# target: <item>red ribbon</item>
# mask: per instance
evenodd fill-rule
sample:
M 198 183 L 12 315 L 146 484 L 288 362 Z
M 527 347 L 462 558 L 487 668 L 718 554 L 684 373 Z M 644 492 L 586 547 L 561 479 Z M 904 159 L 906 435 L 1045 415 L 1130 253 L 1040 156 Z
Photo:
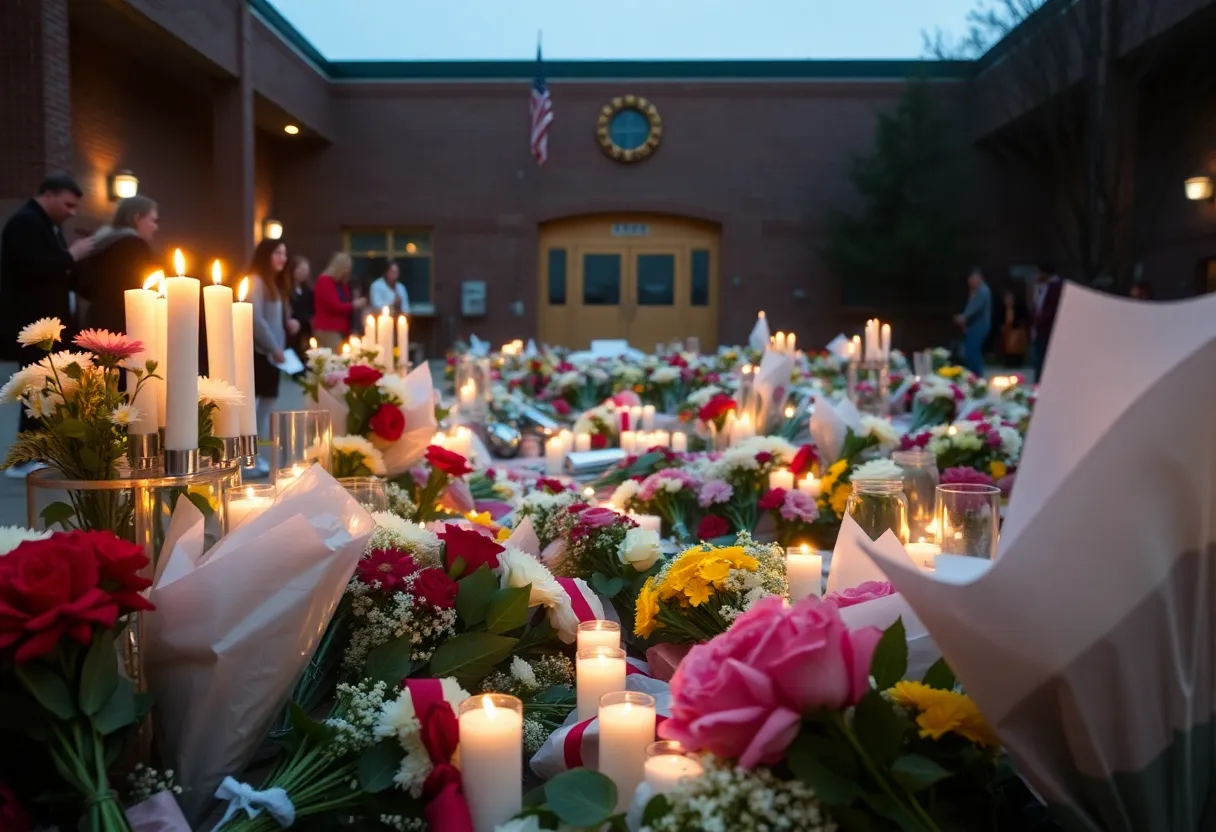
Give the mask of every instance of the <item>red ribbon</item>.
M 567 769 L 575 769 L 583 766 L 582 743 L 586 732 L 591 725 L 596 722 L 595 718 L 576 723 L 565 736 L 563 740 L 563 758 Z M 669 718 L 662 715 L 656 715 L 656 735 L 658 726 Z
M 423 797 L 427 801 L 424 812 L 429 832 L 473 832 L 473 825 L 467 802 L 463 794 L 460 771 L 450 764 L 459 742 L 459 724 L 451 705 L 444 699 L 440 679 L 406 679 L 406 686 L 410 693 L 421 728 L 420 737 L 433 767 L 423 786 Z
M 558 583 L 564 588 L 570 598 L 573 611 L 580 622 L 596 620 L 595 615 L 576 583 L 574 578 L 557 578 Z

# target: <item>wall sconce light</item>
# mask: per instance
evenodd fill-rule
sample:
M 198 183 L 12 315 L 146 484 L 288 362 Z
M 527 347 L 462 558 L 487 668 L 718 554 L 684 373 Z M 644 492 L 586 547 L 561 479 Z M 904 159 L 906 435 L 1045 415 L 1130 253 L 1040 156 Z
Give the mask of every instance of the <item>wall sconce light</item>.
M 263 233 L 265 238 L 270 239 L 281 239 L 283 234 L 283 225 L 279 220 L 268 218 L 263 221 Z
M 115 201 L 137 195 L 139 181 L 137 177 L 128 170 L 119 170 L 110 178 L 110 201 Z
M 1184 184 L 1187 200 L 1196 201 L 1212 200 L 1213 196 L 1213 180 L 1207 176 L 1197 176 L 1186 179 Z

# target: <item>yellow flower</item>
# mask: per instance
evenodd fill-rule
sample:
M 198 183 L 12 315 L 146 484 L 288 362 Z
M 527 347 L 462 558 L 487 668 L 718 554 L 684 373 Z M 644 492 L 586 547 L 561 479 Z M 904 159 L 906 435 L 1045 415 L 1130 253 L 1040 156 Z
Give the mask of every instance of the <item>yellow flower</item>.
M 639 593 L 636 604 L 635 615 L 635 635 L 645 638 L 650 636 L 658 625 L 657 616 L 659 612 L 659 605 L 657 595 L 654 589 L 654 578 L 650 577 L 645 583 Z
M 924 710 L 952 693 L 951 691 L 932 688 L 920 682 L 903 680 L 897 683 L 886 692 L 894 702 L 903 706 L 920 710 Z
M 200 496 L 210 507 L 214 511 L 219 510 L 219 499 L 212 485 L 205 484 L 187 486 L 188 493 Z
M 963 724 L 966 715 L 963 703 L 956 697 L 942 699 L 933 703 L 927 708 L 918 714 L 916 720 L 920 729 L 919 733 L 920 737 L 938 740 L 947 733 L 956 732 Z
M 466 519 L 477 525 L 489 528 L 494 525 L 489 511 L 479 513 L 470 510 L 466 515 Z
M 690 603 L 695 607 L 708 602 L 711 596 L 710 586 L 704 580 L 694 579 L 688 582 L 683 589 L 683 593 Z
M 948 379 L 957 377 L 961 375 L 963 371 L 963 368 L 958 366 L 944 366 L 937 371 L 937 374 L 942 377 Z
M 715 560 L 702 563 L 697 575 L 705 581 L 712 583 L 716 586 L 720 586 L 727 578 L 730 574 L 731 566 L 728 562 L 721 560 Z
M 919 711 L 916 719 L 921 738 L 939 739 L 947 733 L 955 733 L 977 744 L 990 747 L 1000 747 L 1000 739 L 986 722 L 972 699 L 964 694 L 929 687 L 919 682 L 901 681 L 887 691 L 889 697 L 897 704 Z
M 499 529 L 496 536 L 496 540 L 499 542 L 503 542 L 510 538 L 512 530 L 505 526 Z
M 1007 474 L 1007 467 L 1005 463 L 998 460 L 990 463 L 989 468 L 989 472 L 992 477 L 997 480 L 1004 478 Z
M 832 493 L 830 503 L 833 512 L 837 515 L 843 517 L 848 499 L 851 493 L 851 486 L 846 483 L 840 483 Z

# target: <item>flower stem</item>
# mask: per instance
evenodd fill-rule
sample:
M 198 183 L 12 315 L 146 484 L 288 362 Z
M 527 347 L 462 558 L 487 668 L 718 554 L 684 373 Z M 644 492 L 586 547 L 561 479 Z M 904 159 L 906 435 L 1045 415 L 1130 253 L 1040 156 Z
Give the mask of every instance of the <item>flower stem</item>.
M 889 780 L 877 767 L 841 714 L 836 714 L 834 719 L 839 729 L 861 760 L 863 765 L 885 794 L 893 801 L 908 808 L 924 832 L 940 832 L 939 827 L 920 805 L 916 798 L 903 790 L 903 797 L 896 793 Z

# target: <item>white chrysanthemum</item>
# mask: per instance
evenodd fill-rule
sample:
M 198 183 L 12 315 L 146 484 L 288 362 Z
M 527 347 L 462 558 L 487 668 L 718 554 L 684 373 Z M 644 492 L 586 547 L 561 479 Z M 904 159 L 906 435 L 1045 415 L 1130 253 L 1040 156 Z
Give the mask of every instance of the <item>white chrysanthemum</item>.
M 111 412 L 110 417 L 111 422 L 120 426 L 127 426 L 139 420 L 142 414 L 137 407 L 131 404 L 120 404 Z
M 493 484 L 492 489 L 496 497 L 505 502 L 512 503 L 520 497 L 520 488 L 517 482 L 507 479 L 497 481 Z
M 243 394 L 234 386 L 226 381 L 205 376 L 198 376 L 198 401 L 207 401 L 217 405 L 236 405 L 243 403 Z
M 871 436 L 878 440 L 880 446 L 892 448 L 898 444 L 900 435 L 890 421 L 877 417 L 866 415 L 860 418 L 860 436 Z
M 609 379 L 609 373 L 600 367 L 592 367 L 587 370 L 587 378 L 596 384 L 605 384 Z
M 0 556 L 8 554 L 24 542 L 29 541 L 42 540 L 50 537 L 53 532 L 51 530 L 37 531 L 23 527 L 13 526 L 0 526 Z
M 403 551 L 408 551 L 419 565 L 424 567 L 439 565 L 442 548 L 442 542 L 435 533 L 424 527 L 409 521 L 395 514 L 386 511 L 373 513 L 372 516 L 378 527 L 391 532 L 393 545 Z
M 655 384 L 668 384 L 679 380 L 681 376 L 681 372 L 680 368 L 672 366 L 662 366 L 655 369 L 651 375 L 651 381 Z
M 583 378 L 582 374 L 576 371 L 568 371 L 557 376 L 554 383 L 558 389 L 570 389 L 582 386 L 583 382 Z
M 715 385 L 708 385 L 694 392 L 688 396 L 688 402 L 696 407 L 700 407 L 706 404 L 710 399 L 719 394 L 725 392 L 722 388 Z
M 335 436 L 332 441 L 333 452 L 348 455 L 357 455 L 361 457 L 364 465 L 375 475 L 382 475 L 386 473 L 385 463 L 381 452 L 366 438 L 356 435 Z
M 15 402 L 31 391 L 41 388 L 45 382 L 45 375 L 35 366 L 31 365 L 16 371 L 0 389 L 0 401 L 9 402 Z
M 510 665 L 510 674 L 522 684 L 533 689 L 539 687 L 534 670 L 528 663 L 519 656 L 514 656 Z
M 17 341 L 24 346 L 32 346 L 43 345 L 46 349 L 52 343 L 60 340 L 61 333 L 65 328 L 58 317 L 49 317 L 40 319 L 22 328 L 18 334 Z
M 508 545 L 499 555 L 499 566 L 500 586 L 518 588 L 530 585 L 529 607 L 539 606 L 553 607 L 562 602 L 569 603 L 568 595 L 554 576 L 537 558 L 514 547 Z
M 1016 461 L 1020 457 L 1023 441 L 1019 432 L 1014 428 L 1002 425 L 999 429 L 999 435 L 1001 439 L 1003 453 L 1011 459 Z
M 627 479 L 616 488 L 610 499 L 612 506 L 618 509 L 623 509 L 627 507 L 629 501 L 635 497 L 639 490 L 639 483 L 632 479 Z
M 531 513 L 542 513 L 565 505 L 574 504 L 574 495 L 569 492 L 559 492 L 554 494 L 541 490 L 537 490 L 524 495 L 521 506 Z
M 638 528 L 629 529 L 618 548 L 618 557 L 622 564 L 631 565 L 639 572 L 643 572 L 649 569 L 661 555 L 660 538 L 658 534 L 652 530 Z
M 870 461 L 856 467 L 850 475 L 853 482 L 867 480 L 902 481 L 902 469 L 889 459 L 879 459 Z
M 401 692 L 396 699 L 384 705 L 375 728 L 375 735 L 381 738 L 396 737 L 400 740 L 415 734 L 420 730 L 420 723 L 417 718 L 411 694 L 407 686 Z M 470 696 L 453 677 L 447 677 L 440 680 L 442 696 L 451 706 L 454 712 L 458 711 L 459 704 Z
M 404 377 L 391 373 L 382 376 L 375 384 L 385 395 L 400 405 L 410 406 L 414 404 L 411 397 Z

